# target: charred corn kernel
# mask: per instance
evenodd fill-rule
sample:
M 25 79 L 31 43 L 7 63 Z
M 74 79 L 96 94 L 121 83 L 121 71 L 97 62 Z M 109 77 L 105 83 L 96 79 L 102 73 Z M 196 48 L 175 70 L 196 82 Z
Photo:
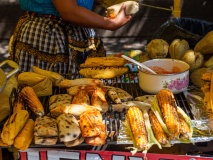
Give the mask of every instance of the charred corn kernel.
M 161 145 L 165 145 L 169 143 L 168 137 L 166 133 L 164 131 L 161 125 L 153 111 L 150 108 L 149 113 L 148 111 L 150 121 L 151 127 L 155 136 L 157 140 Z
M 44 110 L 43 106 L 40 101 L 33 89 L 31 87 L 27 86 L 28 87 L 24 87 L 21 91 L 21 96 L 26 102 L 28 106 L 32 111 L 33 112 L 38 116 L 43 116 L 44 114 Z
M 159 91 L 156 96 L 158 101 L 159 107 L 161 111 L 163 118 L 163 120 L 167 127 L 169 131 L 170 135 L 171 136 L 169 136 L 171 140 L 180 138 L 179 137 L 180 131 L 179 132 L 180 126 L 180 124 L 178 115 L 177 110 L 177 106 L 175 104 L 175 99 L 173 94 L 170 90 L 164 89 L 163 89 Z
M 148 146 L 147 147 L 148 141 L 148 137 L 145 125 L 145 121 L 144 118 L 143 113 L 137 106 L 133 106 L 129 108 L 126 115 L 128 123 L 129 123 L 131 130 L 133 134 L 134 139 L 137 146 L 139 148 L 143 150 L 146 150 Z
M 184 140 L 189 140 L 190 138 L 190 136 L 191 134 L 189 125 L 188 125 L 183 116 L 179 111 L 178 114 L 180 122 L 180 138 Z
M 25 108 L 24 107 L 24 103 L 22 97 L 21 99 L 21 95 L 20 97 L 19 95 L 17 100 L 14 104 L 13 109 L 13 113 L 18 112 L 20 110 L 24 110 Z

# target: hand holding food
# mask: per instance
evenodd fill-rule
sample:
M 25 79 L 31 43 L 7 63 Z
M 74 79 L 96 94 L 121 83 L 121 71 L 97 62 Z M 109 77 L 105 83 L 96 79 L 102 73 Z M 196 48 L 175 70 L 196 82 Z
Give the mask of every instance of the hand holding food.
M 119 12 L 123 4 L 124 6 L 124 3 L 126 7 L 125 14 L 127 15 L 131 15 L 137 13 L 139 10 L 139 4 L 137 2 L 133 1 L 127 1 L 117 4 L 114 5 L 107 8 L 106 15 L 107 17 L 111 18 L 115 18 Z

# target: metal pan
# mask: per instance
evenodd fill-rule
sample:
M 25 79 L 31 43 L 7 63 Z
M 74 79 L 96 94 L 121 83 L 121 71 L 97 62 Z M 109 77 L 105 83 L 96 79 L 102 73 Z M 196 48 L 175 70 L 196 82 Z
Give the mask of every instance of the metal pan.
M 12 76 L 18 72 L 19 70 L 18 64 L 13 61 L 9 60 L 6 60 L 0 63 L 0 93 L 3 91 L 7 83 L 7 80 Z M 5 65 L 6 64 L 8 64 L 12 69 L 13 67 L 13 70 L 6 74 L 2 69 L 1 67 Z

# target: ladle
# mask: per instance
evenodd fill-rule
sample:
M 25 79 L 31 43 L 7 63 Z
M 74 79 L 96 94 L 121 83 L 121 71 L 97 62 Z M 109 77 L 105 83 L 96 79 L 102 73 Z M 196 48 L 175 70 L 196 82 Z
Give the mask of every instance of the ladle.
M 157 73 L 148 67 L 135 60 L 124 55 L 122 55 L 123 58 L 141 67 L 145 69 L 153 74 L 157 74 Z

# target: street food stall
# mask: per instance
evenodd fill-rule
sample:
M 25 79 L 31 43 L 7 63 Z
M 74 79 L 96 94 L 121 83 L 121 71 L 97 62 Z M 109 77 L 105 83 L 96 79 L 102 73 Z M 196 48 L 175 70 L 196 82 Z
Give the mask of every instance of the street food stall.
M 213 51 L 211 44 L 212 32 L 205 29 L 206 34 L 200 36 L 195 45 L 188 41 L 191 37 L 170 37 L 169 42 L 163 37 L 156 37 L 160 31 L 147 43 L 145 52 L 138 50 L 116 54 L 107 55 L 107 57 L 90 57 L 76 70 L 76 74 L 66 74 L 62 75 L 33 66 L 33 72 L 22 72 L 17 75 L 17 86 L 12 89 L 9 97 L 10 113 L 1 123 L 1 131 L 0 148 L 14 148 L 19 151 L 18 156 L 20 160 L 75 159 L 145 159 L 155 160 L 160 159 L 170 159 L 174 160 L 183 159 L 193 159 L 200 160 L 213 159 L 213 135 L 213 106 L 212 102 L 213 86 L 213 61 L 211 55 Z M 180 0 L 174 0 L 174 6 L 173 11 L 174 17 L 180 18 Z M 151 74 L 142 64 L 156 72 Z M 3 89 L 7 78 L 3 77 Z

